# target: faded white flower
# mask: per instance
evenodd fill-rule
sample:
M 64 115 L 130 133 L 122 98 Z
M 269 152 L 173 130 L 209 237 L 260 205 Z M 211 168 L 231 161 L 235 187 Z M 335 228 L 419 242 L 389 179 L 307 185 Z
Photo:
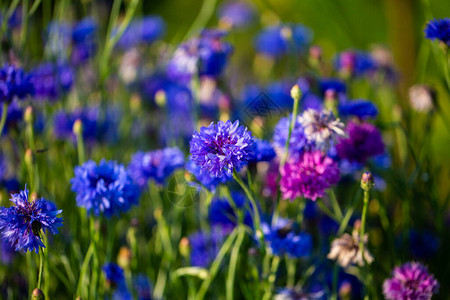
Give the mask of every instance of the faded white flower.
M 304 132 L 307 139 L 314 142 L 318 148 L 325 150 L 328 149 L 332 140 L 339 136 L 343 137 L 346 135 L 344 129 L 344 125 L 339 118 L 335 118 L 332 112 L 325 110 L 319 111 L 312 109 L 308 109 L 300 116 L 299 120 L 304 128 Z
M 344 234 L 339 238 L 335 239 L 332 243 L 330 252 L 327 256 L 327 258 L 333 260 L 337 260 L 338 264 L 345 268 L 352 264 L 357 264 L 362 267 L 365 263 L 365 260 L 369 264 L 373 262 L 374 259 L 367 249 L 366 245 L 364 249 L 364 259 L 359 247 L 360 240 L 360 236 L 357 230 L 354 230 L 351 236 L 348 232 Z M 368 243 L 368 236 L 369 235 L 365 234 L 363 239 L 364 245 Z
M 422 84 L 412 86 L 409 90 L 409 98 L 412 108 L 419 112 L 423 112 L 424 113 L 428 112 L 433 109 L 434 103 L 435 91 L 430 87 L 426 85 Z
M 140 62 L 140 55 L 139 51 L 135 48 L 132 48 L 125 53 L 122 58 L 119 70 L 119 74 L 122 79 L 125 83 L 129 84 L 135 80 L 137 76 L 137 70 L 139 66 Z

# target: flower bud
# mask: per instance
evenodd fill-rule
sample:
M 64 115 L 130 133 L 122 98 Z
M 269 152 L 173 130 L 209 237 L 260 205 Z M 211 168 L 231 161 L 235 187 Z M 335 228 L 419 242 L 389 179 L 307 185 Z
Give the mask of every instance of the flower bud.
M 33 162 L 33 154 L 31 149 L 27 149 L 25 153 L 24 162 L 25 160 L 26 165 L 31 166 L 32 166 Z
M 33 108 L 30 106 L 28 106 L 25 111 L 24 115 L 24 119 L 26 123 L 32 123 L 33 121 Z
M 78 119 L 74 122 L 73 129 L 73 133 L 78 136 L 79 135 L 81 135 L 83 131 L 83 127 L 82 122 L 80 119 Z
M 162 90 L 158 90 L 155 95 L 155 100 L 156 104 L 160 107 L 164 107 L 165 106 L 167 101 L 165 92 Z
M 180 254 L 184 257 L 188 257 L 190 252 L 189 245 L 189 239 L 187 237 L 183 237 L 180 241 L 179 246 L 179 250 Z
M 36 288 L 36 289 L 33 290 L 32 295 L 32 300 L 45 300 L 45 297 L 42 291 L 41 290 Z
M 373 188 L 374 184 L 374 178 L 370 172 L 364 172 L 361 179 L 361 188 L 366 191 L 370 191 Z
M 120 267 L 125 270 L 127 270 L 130 268 L 131 262 L 132 254 L 129 248 L 125 246 L 122 246 L 119 251 L 118 257 L 117 258 L 117 262 Z
M 296 83 L 292 88 L 290 92 L 291 92 L 291 96 L 295 101 L 299 101 L 299 100 L 302 96 L 302 92 L 298 85 Z

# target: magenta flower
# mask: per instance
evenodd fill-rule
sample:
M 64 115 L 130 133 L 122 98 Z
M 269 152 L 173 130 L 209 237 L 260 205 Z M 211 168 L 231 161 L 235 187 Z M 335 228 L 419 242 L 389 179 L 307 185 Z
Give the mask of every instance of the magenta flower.
M 393 273 L 392 271 L 393 278 L 387 279 L 383 285 L 383 292 L 386 299 L 391 300 L 427 300 L 431 299 L 433 294 L 438 292 L 439 284 L 432 274 L 428 274 L 428 269 L 420 263 L 412 262 L 408 262 L 401 266 L 394 268 Z
M 314 201 L 318 198 L 323 197 L 324 191 L 332 185 L 337 183 L 339 179 L 339 171 L 337 163 L 317 149 L 316 151 L 302 153 L 298 158 L 289 160 L 281 171 L 281 178 L 280 182 L 283 198 L 293 200 L 298 197 L 303 197 L 308 198 Z

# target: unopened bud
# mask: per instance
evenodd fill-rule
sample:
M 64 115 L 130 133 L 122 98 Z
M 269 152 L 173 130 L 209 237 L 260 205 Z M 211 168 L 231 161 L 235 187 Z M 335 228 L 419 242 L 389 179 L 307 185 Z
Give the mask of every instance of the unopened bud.
M 160 107 L 164 107 L 166 104 L 167 99 L 166 98 L 166 93 L 162 90 L 158 90 L 155 95 L 155 100 L 156 104 Z
M 295 101 L 299 101 L 302 96 L 302 92 L 298 85 L 296 83 L 291 89 L 291 96 Z
M 280 32 L 281 35 L 284 39 L 289 40 L 292 38 L 292 29 L 289 27 L 286 26 L 282 28 Z
M 133 94 L 130 99 L 130 109 L 135 112 L 139 111 L 141 108 L 141 99 L 139 95 L 137 94 Z
M 79 135 L 81 135 L 83 131 L 83 127 L 82 122 L 80 119 L 78 119 L 74 122 L 73 127 L 73 133 L 78 136 Z
M 361 179 L 361 188 L 366 191 L 370 191 L 373 188 L 374 184 L 374 178 L 370 172 L 364 172 Z
M 25 111 L 24 115 L 24 119 L 26 123 L 32 123 L 33 121 L 33 108 L 30 106 L 28 106 Z
M 338 108 L 338 103 L 335 90 L 331 89 L 327 89 L 329 90 L 326 90 L 325 95 L 324 105 L 326 110 L 330 111 L 336 116 L 338 116 L 338 111 L 337 106 Z
M 27 149 L 25 153 L 25 155 L 24 160 L 27 165 L 30 166 L 33 164 L 33 154 L 31 149 Z
M 183 237 L 180 241 L 179 246 L 179 250 L 180 254 L 184 257 L 188 257 L 190 252 L 189 245 L 190 245 L 189 240 L 187 237 Z
M 117 260 L 118 264 L 122 269 L 126 270 L 130 268 L 132 254 L 129 248 L 125 246 L 122 246 L 119 251 L 118 257 Z
M 41 290 L 36 288 L 36 289 L 33 290 L 32 295 L 32 300 L 45 300 L 45 296 Z

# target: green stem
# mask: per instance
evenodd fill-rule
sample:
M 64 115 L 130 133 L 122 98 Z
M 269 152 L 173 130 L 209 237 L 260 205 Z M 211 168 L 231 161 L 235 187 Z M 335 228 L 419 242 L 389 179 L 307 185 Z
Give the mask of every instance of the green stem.
M 201 8 L 196 18 L 190 27 L 185 35 L 183 40 L 185 40 L 196 34 L 202 29 L 206 26 L 211 17 L 214 13 L 217 0 L 204 0 Z
M 226 284 L 226 299 L 228 300 L 233 300 L 234 282 L 237 264 L 240 248 L 244 239 L 245 235 L 245 227 L 242 226 L 244 225 L 240 225 L 238 231 L 239 232 L 235 243 L 232 250 L 230 258 L 230 262 Z
M 196 296 L 196 300 L 201 300 L 205 298 L 206 293 L 219 270 L 221 264 L 225 256 L 228 252 L 232 245 L 237 234 L 237 229 L 235 228 L 228 237 L 225 241 L 215 259 L 211 265 L 209 271 L 208 276 L 201 286 Z
M 81 269 L 77 287 L 76 294 L 78 296 L 82 297 L 81 292 L 83 286 L 84 288 L 85 278 L 88 270 L 89 264 L 90 261 L 94 251 L 94 246 L 91 239 L 91 242 L 88 249 L 88 250 L 84 258 Z
M 339 219 L 342 219 L 343 218 L 343 214 L 333 189 L 330 189 L 328 192 L 329 197 L 335 214 Z
M 254 221 L 253 219 L 254 225 L 254 229 L 258 237 L 258 234 L 260 238 L 262 238 L 262 234 L 261 227 L 260 217 L 257 205 L 252 194 L 248 188 L 244 183 L 235 169 L 233 171 L 233 177 L 236 181 L 241 187 L 244 191 L 246 195 L 249 199 L 251 203 L 253 209 Z
M 49 253 L 48 248 L 45 252 L 43 248 L 42 250 L 44 254 L 44 282 L 43 293 L 48 296 L 49 294 L 50 275 L 49 268 Z M 48 246 L 48 238 L 44 233 L 43 237 L 44 241 L 44 244 Z
M 40 289 L 41 289 L 42 278 L 44 266 L 44 259 L 45 261 L 44 254 L 44 250 L 42 247 L 39 252 L 40 259 L 40 263 L 39 270 L 38 279 L 37 288 Z
M 78 161 L 79 165 L 83 164 L 85 160 L 85 151 L 83 135 L 82 130 L 79 130 L 81 131 L 76 133 L 77 147 Z
M 267 300 L 271 299 L 272 295 L 273 288 L 276 278 L 276 272 L 277 272 L 280 261 L 280 257 L 278 256 L 274 256 L 272 262 L 270 273 L 268 279 L 268 287 L 267 285 L 266 291 L 263 297 L 263 300 Z
M 293 112 L 291 117 L 288 135 L 285 145 L 285 150 L 284 154 L 280 163 L 280 170 L 283 168 L 285 163 L 286 163 L 289 151 L 290 144 L 290 140 L 292 133 L 292 132 L 295 127 L 296 120 L 297 118 L 299 103 L 299 99 L 294 99 Z
M 294 258 L 290 258 L 286 255 L 285 259 L 286 263 L 287 273 L 287 286 L 290 287 L 294 287 L 295 283 L 296 265 L 296 259 Z
M 98 250 L 100 234 L 100 230 L 95 228 L 95 220 L 94 216 L 91 216 L 90 222 L 91 230 L 91 240 L 93 243 L 93 261 L 92 270 L 91 293 L 91 298 L 93 299 L 97 299 L 98 297 L 98 285 L 100 269 L 99 263 L 99 259 Z
M 370 197 L 370 192 L 365 190 L 364 193 L 364 204 L 362 214 L 360 232 L 360 237 L 359 246 L 361 253 L 363 261 L 364 259 L 364 239 L 365 229 L 367 210 Z
M 24 49 L 25 43 L 27 39 L 28 25 L 28 6 L 29 0 L 23 0 L 22 7 L 22 18 L 24 18 L 21 25 L 20 44 L 20 48 L 23 49 Z
M 4 102 L 2 108 L 2 113 L 0 121 L 0 137 L 1 137 L 4 127 L 6 123 L 8 107 L 8 103 L 6 102 Z

